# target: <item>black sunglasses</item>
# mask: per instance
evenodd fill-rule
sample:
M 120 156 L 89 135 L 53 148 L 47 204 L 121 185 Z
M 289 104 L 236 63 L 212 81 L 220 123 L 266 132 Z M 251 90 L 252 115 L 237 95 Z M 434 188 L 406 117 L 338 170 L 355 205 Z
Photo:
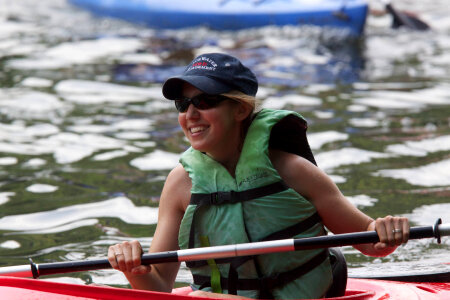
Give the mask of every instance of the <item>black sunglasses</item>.
M 230 98 L 220 95 L 209 95 L 204 93 L 191 98 L 185 97 L 175 100 L 175 105 L 177 110 L 182 113 L 187 111 L 190 104 L 192 103 L 196 109 L 204 110 L 209 109 L 217 106 L 221 102 L 225 100 L 229 100 Z

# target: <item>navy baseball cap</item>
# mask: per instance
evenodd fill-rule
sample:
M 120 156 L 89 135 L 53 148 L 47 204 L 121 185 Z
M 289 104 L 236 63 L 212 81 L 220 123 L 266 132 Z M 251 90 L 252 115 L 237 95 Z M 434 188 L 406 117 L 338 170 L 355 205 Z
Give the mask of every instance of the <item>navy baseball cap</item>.
M 216 95 L 226 93 L 233 90 L 237 90 L 247 95 L 255 96 L 258 88 L 257 78 L 251 70 L 245 66 L 236 58 L 227 54 L 217 53 L 201 54 L 197 57 L 187 66 L 182 75 L 172 77 L 166 80 L 162 89 L 163 94 L 167 99 L 174 100 L 179 99 L 182 95 L 182 88 L 184 83 L 188 83 L 207 94 Z

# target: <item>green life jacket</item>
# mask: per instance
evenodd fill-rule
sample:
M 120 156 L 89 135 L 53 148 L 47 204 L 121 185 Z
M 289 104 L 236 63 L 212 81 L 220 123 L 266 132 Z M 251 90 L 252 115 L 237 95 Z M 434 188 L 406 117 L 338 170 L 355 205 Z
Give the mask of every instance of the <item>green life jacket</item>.
M 234 177 L 220 164 L 202 152 L 189 148 L 181 157 L 180 161 L 192 180 L 191 199 L 181 223 L 179 234 L 179 243 L 180 249 L 282 239 L 320 236 L 326 234 L 323 226 L 315 208 L 310 202 L 285 184 L 269 159 L 269 148 L 281 150 L 299 155 L 315 163 L 306 138 L 307 123 L 300 114 L 289 111 L 263 109 L 255 116 L 248 130 Z M 222 259 L 186 263 L 192 272 L 195 287 L 205 290 L 235 294 L 255 298 L 267 298 L 271 297 L 284 299 L 315 298 L 324 296 L 332 282 L 332 274 L 327 250 L 317 249 L 238 258 Z

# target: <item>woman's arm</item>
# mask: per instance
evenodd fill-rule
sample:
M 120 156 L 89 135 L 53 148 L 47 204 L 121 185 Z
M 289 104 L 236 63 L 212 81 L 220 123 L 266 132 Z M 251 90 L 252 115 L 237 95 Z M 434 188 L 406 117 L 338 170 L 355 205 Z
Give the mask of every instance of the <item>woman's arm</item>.
M 158 252 L 176 250 L 178 249 L 178 235 L 180 223 L 189 200 L 191 186 L 191 182 L 185 170 L 179 165 L 170 172 L 167 178 L 160 198 L 157 227 L 150 247 L 149 252 Z M 140 242 L 132 241 L 110 246 L 108 253 L 108 258 L 113 268 L 122 271 L 125 275 L 133 288 L 138 289 L 171 292 L 179 267 L 180 263 L 167 263 L 148 266 L 141 265 L 141 256 L 143 252 Z
M 369 244 L 355 245 L 356 248 L 366 255 L 377 256 L 384 256 L 393 252 L 398 245 L 407 242 L 409 235 L 409 226 L 407 218 L 394 217 L 388 216 L 384 218 L 380 218 L 375 221 L 371 218 L 359 210 L 346 199 L 331 179 L 320 169 L 305 159 L 296 155 L 277 150 L 270 150 L 270 156 L 273 164 L 285 182 L 300 194 L 313 203 L 322 219 L 325 226 L 334 233 L 341 233 L 376 230 L 380 238 L 380 242 L 375 244 Z M 401 229 L 403 232 L 393 232 L 394 229 Z

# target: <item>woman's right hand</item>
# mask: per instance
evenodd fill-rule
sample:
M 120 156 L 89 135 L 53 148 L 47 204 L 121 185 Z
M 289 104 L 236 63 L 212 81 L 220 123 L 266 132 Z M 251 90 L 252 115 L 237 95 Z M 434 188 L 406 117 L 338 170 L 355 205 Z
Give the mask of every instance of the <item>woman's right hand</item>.
M 128 242 L 128 241 L 110 246 L 108 250 L 108 260 L 112 267 L 117 270 L 133 275 L 141 275 L 149 273 L 151 270 L 151 266 L 147 265 L 141 265 L 141 257 L 143 253 L 142 246 L 137 240 L 135 240 Z

